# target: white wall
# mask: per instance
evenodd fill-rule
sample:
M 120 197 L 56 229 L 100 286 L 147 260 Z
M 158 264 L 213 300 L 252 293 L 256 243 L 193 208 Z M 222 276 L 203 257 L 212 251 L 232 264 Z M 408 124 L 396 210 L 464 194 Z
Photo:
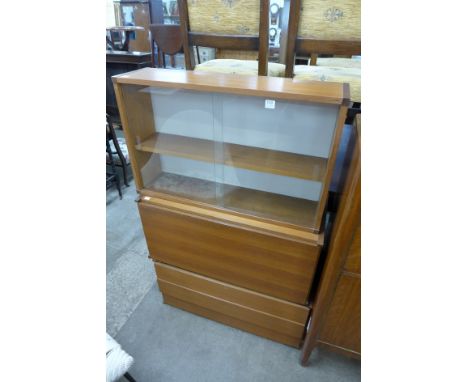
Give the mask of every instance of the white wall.
M 116 26 L 114 10 L 114 4 L 113 0 L 106 0 L 106 27 L 109 27 Z

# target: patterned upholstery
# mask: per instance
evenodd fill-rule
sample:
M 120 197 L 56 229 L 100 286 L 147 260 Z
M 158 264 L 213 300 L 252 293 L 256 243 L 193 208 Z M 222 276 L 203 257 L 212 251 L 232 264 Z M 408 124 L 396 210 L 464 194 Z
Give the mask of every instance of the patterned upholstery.
M 305 81 L 311 80 L 318 81 L 337 82 L 344 83 L 349 83 L 350 87 L 350 97 L 353 102 L 361 102 L 361 72 L 360 68 L 316 66 L 296 65 L 294 68 L 294 80 Z
M 361 63 L 360 59 L 350 58 L 337 58 L 339 57 L 324 58 L 318 57 L 316 65 L 319 66 L 337 67 L 346 68 L 356 68 L 360 69 L 361 67 Z
M 195 66 L 195 71 L 203 71 L 221 73 L 227 73 L 245 75 L 258 75 L 258 62 L 253 60 L 245 60 L 223 59 L 214 59 Z M 274 63 L 268 63 L 268 76 L 277 77 L 283 77 L 285 72 L 285 65 Z
M 332 40 L 361 40 L 361 7 L 360 0 L 302 0 L 302 8 L 300 16 L 298 36 L 317 39 Z
M 187 0 L 190 29 L 193 32 L 214 33 L 218 33 L 236 35 L 257 35 L 259 31 L 260 0 Z
M 361 7 L 360 0 L 302 0 L 302 5 L 299 22 L 298 36 L 303 37 L 322 40 L 361 40 Z M 294 79 L 301 81 L 310 80 L 349 83 L 351 100 L 355 102 L 361 102 L 361 64 L 360 59 L 354 59 L 333 57 L 331 58 L 318 58 L 315 66 L 298 65 L 294 67 Z
M 256 51 L 231 50 L 219 49 L 217 49 L 216 52 L 215 57 L 218 59 L 227 59 L 248 60 L 257 60 L 258 58 L 258 52 Z

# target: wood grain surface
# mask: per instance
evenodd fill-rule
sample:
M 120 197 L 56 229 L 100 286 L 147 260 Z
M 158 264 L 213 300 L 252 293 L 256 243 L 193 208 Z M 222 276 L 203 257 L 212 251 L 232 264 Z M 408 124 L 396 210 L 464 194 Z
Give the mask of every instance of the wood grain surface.
M 130 84 L 168 88 L 172 88 L 214 92 L 276 98 L 281 99 L 341 105 L 346 97 L 344 84 L 339 83 L 315 81 L 298 82 L 293 79 L 274 77 L 240 75 L 195 71 L 188 71 L 154 68 L 145 68 L 112 77 L 114 82 L 120 84 Z
M 361 300 L 360 296 L 361 286 L 361 281 L 360 277 L 355 277 L 343 274 L 340 277 L 335 291 L 325 320 L 319 337 L 319 341 L 328 343 L 328 344 L 350 350 L 357 353 L 361 353 Z
M 344 267 L 345 271 L 357 274 L 361 274 L 361 227 L 360 222 L 354 232 L 346 259 Z
M 163 294 L 163 298 L 165 303 L 184 310 L 233 327 L 282 343 L 288 345 L 298 348 L 302 342 L 302 337 L 300 338 L 294 337 L 270 330 L 264 327 L 253 324 L 249 322 L 243 321 L 222 313 L 207 309 L 198 305 L 193 304 L 189 302 L 175 298 L 167 294 Z
M 302 203 L 294 204 L 295 199 L 301 201 L 303 199 L 289 198 L 293 201 L 287 202 L 283 199 L 276 199 L 269 196 L 278 194 L 263 193 L 259 196 L 252 193 L 256 190 L 244 189 L 246 193 L 241 192 L 237 195 L 230 194 L 225 203 L 227 203 L 226 208 L 231 207 L 235 207 L 242 211 L 247 209 L 251 211 L 250 215 L 233 210 L 220 208 L 215 205 L 205 204 L 206 200 L 200 203 L 195 200 L 175 197 L 166 193 L 154 191 L 145 188 L 140 192 L 146 204 L 154 206 L 207 220 L 221 223 L 226 225 L 233 226 L 268 235 L 313 246 L 320 245 L 323 235 L 313 233 L 312 230 L 279 222 L 274 222 L 253 215 L 252 210 L 265 212 L 279 214 L 291 213 L 292 208 L 294 213 L 301 208 L 306 209 L 305 214 L 308 214 L 311 206 Z M 275 207 L 275 201 L 281 207 L 280 211 L 272 212 Z M 253 203 L 264 203 L 264 210 L 262 211 L 263 206 L 256 206 L 254 210 Z M 269 194 L 265 197 L 263 194 Z
M 199 292 L 190 288 L 184 287 L 158 279 L 159 288 L 162 293 L 204 308 L 221 313 L 225 315 L 263 327 L 281 333 L 294 337 L 301 338 L 304 332 L 305 325 L 296 323 L 273 315 L 267 314 L 256 309 L 249 308 L 242 305 L 233 303 L 204 293 Z
M 336 349 L 342 353 L 347 353 L 354 357 L 360 357 L 360 292 L 360 274 L 348 271 L 360 272 L 360 235 L 361 213 L 361 165 L 360 132 L 360 115 L 358 113 L 355 124 L 356 142 L 354 147 L 352 159 L 341 198 L 337 215 L 329 242 L 329 248 L 314 305 L 314 312 L 311 317 L 311 322 L 305 340 L 301 356 L 301 364 L 306 364 L 313 349 L 319 344 L 324 343 L 330 349 Z
M 233 285 L 205 277 L 185 270 L 170 266 L 166 264 L 155 262 L 155 267 L 158 279 L 187 288 L 239 305 L 290 321 L 300 325 L 304 326 L 308 318 L 310 309 L 305 306 L 293 303 Z
M 154 132 L 154 127 L 153 112 L 151 100 L 151 95 L 140 91 L 139 86 L 133 86 L 127 87 L 124 92 L 122 87 L 114 83 L 116 97 L 128 150 L 131 165 L 137 191 L 141 190 L 148 181 L 148 179 L 144 179 L 140 170 L 146 165 L 151 171 L 155 180 L 161 171 L 159 158 L 153 158 L 152 154 L 145 152 L 138 151 L 133 149 L 136 144 L 136 137 L 141 137 L 143 140 L 149 138 Z
M 259 233 L 239 227 L 226 225 L 215 219 L 205 219 L 188 214 L 177 212 L 140 202 L 139 209 L 145 235 L 151 257 L 155 260 L 218 280 L 299 304 L 305 305 L 318 259 L 320 246 L 308 245 Z
M 323 222 L 325 209 L 328 198 L 328 193 L 332 178 L 334 169 L 339 147 L 341 140 L 342 133 L 348 110 L 347 106 L 343 105 L 340 108 L 334 132 L 334 136 L 330 150 L 329 158 L 327 162 L 327 168 L 325 172 L 325 177 L 322 184 L 322 193 L 320 197 L 319 203 L 317 208 L 316 219 L 314 226 L 317 230 L 317 232 L 321 230 Z M 349 90 L 348 83 L 344 88 Z

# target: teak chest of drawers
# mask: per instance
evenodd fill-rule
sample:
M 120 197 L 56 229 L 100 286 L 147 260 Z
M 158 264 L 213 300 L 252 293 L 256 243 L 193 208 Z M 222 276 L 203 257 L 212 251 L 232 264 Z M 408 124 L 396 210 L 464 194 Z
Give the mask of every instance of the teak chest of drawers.
M 333 166 L 349 100 L 347 85 L 332 83 L 296 83 L 292 79 L 244 76 L 147 68 L 113 77 L 114 84 L 137 189 L 140 195 L 138 206 L 150 256 L 154 260 L 159 288 L 166 303 L 202 316 L 296 347 L 301 345 L 310 313 L 309 296 L 322 244 L 321 228 Z

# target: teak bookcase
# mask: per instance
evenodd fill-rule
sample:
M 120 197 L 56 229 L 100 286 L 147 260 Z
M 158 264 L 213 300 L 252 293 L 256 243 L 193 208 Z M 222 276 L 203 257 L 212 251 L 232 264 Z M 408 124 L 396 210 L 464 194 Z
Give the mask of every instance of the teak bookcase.
M 150 255 L 155 262 L 158 284 L 166 303 L 229 325 L 296 347 L 301 345 L 310 310 L 308 298 L 322 244 L 321 228 L 330 181 L 349 101 L 349 90 L 346 84 L 318 82 L 297 83 L 292 79 L 235 75 L 147 68 L 113 77 L 114 84 L 137 189 L 140 195 L 138 206 Z

